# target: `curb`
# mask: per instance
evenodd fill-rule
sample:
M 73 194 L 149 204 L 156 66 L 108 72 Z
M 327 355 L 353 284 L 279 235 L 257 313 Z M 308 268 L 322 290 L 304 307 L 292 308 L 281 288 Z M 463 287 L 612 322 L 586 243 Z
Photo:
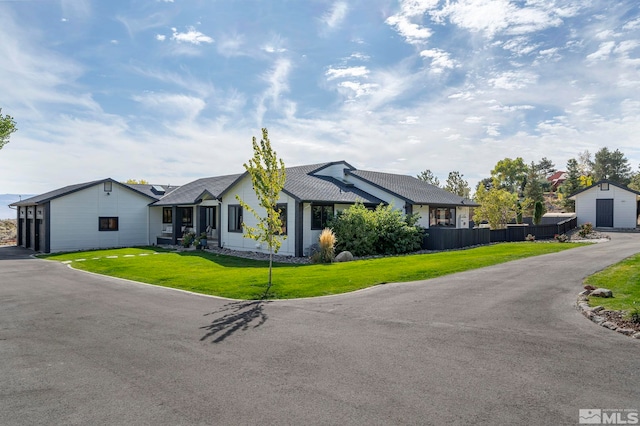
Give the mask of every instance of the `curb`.
M 636 332 L 635 330 L 628 328 L 618 327 L 615 323 L 608 321 L 605 317 L 598 315 L 598 312 L 604 311 L 604 307 L 600 306 L 590 307 L 587 302 L 587 297 L 581 293 L 578 296 L 576 307 L 582 314 L 593 322 L 601 326 L 617 332 L 624 335 L 638 339 L 640 339 L 640 331 Z

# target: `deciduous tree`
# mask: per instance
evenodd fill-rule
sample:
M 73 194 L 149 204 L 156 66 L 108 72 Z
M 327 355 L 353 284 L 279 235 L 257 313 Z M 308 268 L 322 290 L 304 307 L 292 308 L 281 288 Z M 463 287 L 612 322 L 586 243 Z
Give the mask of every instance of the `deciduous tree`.
M 499 161 L 491 172 L 494 187 L 505 189 L 510 192 L 515 193 L 523 190 L 528 168 L 521 157 L 518 157 L 514 160 L 507 158 Z
M 485 186 L 480 185 L 475 195 L 475 201 L 481 206 L 474 208 L 474 217 L 477 222 L 485 220 L 488 222 L 491 229 L 498 229 L 505 228 L 507 223 L 516 218 L 518 198 L 516 194 L 510 192 L 505 189 L 492 188 L 488 190 L 483 187 Z
M 0 150 L 9 142 L 10 136 L 13 133 L 17 130 L 15 121 L 12 116 L 6 115 L 3 116 L 1 113 L 2 109 L 0 107 Z
M 243 223 L 245 237 L 261 242 L 266 243 L 269 248 L 269 273 L 268 284 L 265 295 L 269 292 L 272 282 L 272 272 L 273 254 L 278 252 L 285 237 L 282 233 L 282 221 L 280 217 L 281 212 L 277 204 L 286 181 L 286 172 L 283 160 L 278 158 L 276 152 L 272 149 L 268 135 L 268 129 L 262 128 L 262 138 L 258 144 L 255 136 L 252 141 L 254 155 L 247 163 L 243 164 L 251 179 L 260 207 L 265 211 L 263 215 L 236 195 L 238 201 L 245 210 L 251 212 L 257 220 L 257 226 L 253 227 Z

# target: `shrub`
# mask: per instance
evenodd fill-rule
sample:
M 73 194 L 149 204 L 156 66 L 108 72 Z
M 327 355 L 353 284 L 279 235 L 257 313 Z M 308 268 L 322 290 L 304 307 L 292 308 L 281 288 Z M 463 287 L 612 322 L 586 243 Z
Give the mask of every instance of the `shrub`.
M 629 320 L 633 323 L 640 324 L 640 307 L 636 306 L 636 302 L 634 302 L 634 306 L 632 310 L 630 312 L 628 316 L 629 316 Z
M 196 236 L 194 232 L 187 232 L 183 234 L 182 242 L 182 246 L 186 248 L 190 247 L 193 243 L 195 239 Z
M 526 241 L 530 241 L 531 242 L 535 241 L 535 236 L 531 234 L 528 234 L 525 238 Z
M 312 254 L 311 259 L 313 263 L 329 263 L 333 262 L 335 255 L 336 236 L 332 230 L 328 228 L 325 228 L 320 235 L 319 240 L 319 250 Z
M 419 215 L 405 215 L 389 206 L 380 205 L 374 210 L 367 209 L 362 203 L 357 203 L 348 209 L 340 213 L 331 221 L 330 225 L 338 239 L 337 249 L 340 251 L 347 250 L 356 256 L 362 256 L 380 254 L 398 254 L 411 252 L 420 249 L 424 230 L 417 223 Z
M 579 231 L 579 235 L 582 237 L 586 237 L 587 236 L 593 232 L 593 225 L 589 222 L 585 222 L 587 223 L 582 224 Z

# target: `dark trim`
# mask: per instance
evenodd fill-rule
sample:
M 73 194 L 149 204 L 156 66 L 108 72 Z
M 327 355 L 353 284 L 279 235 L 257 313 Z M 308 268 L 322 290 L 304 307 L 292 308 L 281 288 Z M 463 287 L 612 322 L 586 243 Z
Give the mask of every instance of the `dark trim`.
M 332 162 L 326 163 L 315 169 L 308 173 L 310 174 L 308 175 L 314 175 L 318 172 L 329 167 L 340 164 L 344 164 L 346 166 L 344 170 L 356 170 L 354 167 L 345 161 L 336 161 Z
M 43 205 L 44 212 L 43 210 L 44 217 L 45 229 L 45 236 L 44 253 L 51 253 L 51 216 L 50 212 L 51 210 L 50 206 L 50 202 L 48 202 Z
M 227 211 L 227 232 L 232 233 L 243 233 L 243 214 L 244 214 L 242 205 L 238 204 L 229 204 Z M 234 229 L 231 229 L 231 221 L 230 223 L 231 217 L 230 212 L 232 208 L 238 209 L 238 215 L 237 219 L 240 221 L 239 226 L 237 230 L 234 223 Z
M 312 202 L 311 206 L 310 215 L 310 229 L 313 230 L 323 230 L 325 226 L 326 228 L 326 222 L 324 227 L 323 225 L 322 227 L 322 223 L 321 223 L 319 229 L 318 227 L 314 227 L 314 223 L 313 208 L 316 207 L 331 207 L 333 216 L 335 216 L 336 212 L 335 204 L 333 203 L 317 203 L 313 204 Z M 321 218 L 321 222 L 322 222 L 322 216 Z
M 409 215 L 413 214 L 413 205 L 409 203 L 408 202 L 405 206 L 405 214 L 408 215 Z
M 303 246 L 303 225 L 304 207 L 304 203 L 300 202 L 296 202 L 294 210 L 295 232 L 295 241 L 294 248 L 296 257 L 303 257 L 304 253 Z
M 178 231 L 180 225 L 178 223 L 178 216 L 177 212 L 178 207 L 176 206 L 172 206 L 172 218 L 173 222 L 172 239 L 172 244 L 176 245 L 177 244 L 178 236 Z
M 217 216 L 216 220 L 217 224 L 217 235 L 218 247 L 222 249 L 222 228 L 221 224 L 222 220 L 222 204 L 219 204 L 217 211 Z
M 98 231 L 105 232 L 115 232 L 119 231 L 119 217 L 117 216 L 99 216 L 99 224 Z M 114 218 L 115 220 L 115 228 L 111 228 L 110 226 L 111 222 Z M 103 225 L 103 220 L 107 220 L 107 225 L 105 228 Z

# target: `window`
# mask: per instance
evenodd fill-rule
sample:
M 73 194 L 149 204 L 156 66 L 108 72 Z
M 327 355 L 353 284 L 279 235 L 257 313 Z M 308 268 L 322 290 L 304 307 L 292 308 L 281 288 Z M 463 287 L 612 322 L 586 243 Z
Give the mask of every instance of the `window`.
M 312 207 L 311 230 L 320 230 L 325 228 L 330 218 L 334 216 L 334 205 L 313 205 Z
M 193 210 L 190 206 L 186 208 L 182 208 L 182 225 L 185 226 L 192 226 L 193 224 Z
M 171 224 L 172 222 L 172 208 L 170 207 L 164 207 L 163 210 L 163 224 Z
M 287 204 L 277 204 L 277 208 L 280 212 L 280 216 L 281 224 L 282 224 L 280 232 L 277 234 L 282 235 L 287 235 Z
M 456 223 L 456 209 L 447 207 L 430 207 L 429 212 L 429 226 L 450 226 L 455 227 Z
M 609 191 L 609 183 L 601 183 L 600 186 L 601 191 Z
M 228 205 L 228 232 L 242 232 L 242 214 L 243 216 L 242 206 L 238 205 Z
M 118 217 L 99 217 L 99 231 L 118 231 Z
M 216 221 L 216 207 L 206 207 L 205 210 L 205 224 L 206 228 L 208 231 L 213 230 L 215 230 L 217 226 Z
M 104 186 L 104 192 L 112 192 L 112 182 L 108 181 L 110 182 L 104 182 L 103 188 Z

